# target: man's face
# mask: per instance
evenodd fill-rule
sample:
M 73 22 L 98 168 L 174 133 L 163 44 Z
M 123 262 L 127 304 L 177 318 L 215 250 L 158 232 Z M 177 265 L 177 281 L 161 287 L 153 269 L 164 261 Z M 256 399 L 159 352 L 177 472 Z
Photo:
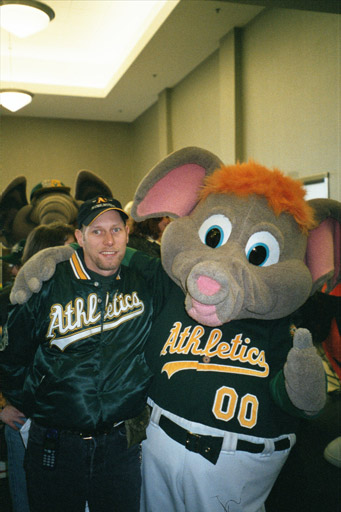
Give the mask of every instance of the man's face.
M 15 278 L 18 273 L 20 269 L 20 265 L 19 265 L 13 264 L 15 265 L 9 265 L 11 275 Z
M 170 218 L 168 217 L 162 217 L 161 221 L 158 224 L 159 229 L 161 234 L 161 236 L 164 230 L 170 222 Z
M 83 226 L 82 230 L 76 229 L 75 234 L 78 244 L 83 248 L 85 263 L 88 268 L 93 271 L 104 276 L 109 276 L 114 274 L 118 269 L 125 254 L 126 246 L 128 239 L 129 228 L 124 223 L 119 213 L 113 209 L 100 215 L 88 226 Z

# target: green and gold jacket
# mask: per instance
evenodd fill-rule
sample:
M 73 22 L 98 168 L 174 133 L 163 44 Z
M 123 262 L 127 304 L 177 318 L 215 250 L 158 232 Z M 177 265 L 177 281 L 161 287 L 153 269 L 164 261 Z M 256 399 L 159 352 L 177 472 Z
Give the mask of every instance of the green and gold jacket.
M 143 410 L 152 374 L 146 362 L 144 352 L 152 321 L 162 307 L 167 286 L 158 291 L 158 267 L 154 266 L 148 275 L 148 264 L 142 278 L 137 271 L 122 266 L 116 276 L 104 277 L 90 271 L 85 267 L 81 248 L 69 260 L 58 264 L 54 276 L 42 286 L 40 293 L 33 295 L 26 304 L 14 307 L 10 313 L 3 340 L 4 350 L 0 352 L 0 365 L 5 375 L 4 394 L 11 403 L 40 424 L 62 428 L 92 431 L 136 416 Z

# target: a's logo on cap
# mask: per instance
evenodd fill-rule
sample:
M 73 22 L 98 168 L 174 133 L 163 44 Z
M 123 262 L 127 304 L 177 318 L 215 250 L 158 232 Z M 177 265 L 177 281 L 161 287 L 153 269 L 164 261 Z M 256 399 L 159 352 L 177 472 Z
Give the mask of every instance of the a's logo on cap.
M 100 197 L 97 198 L 97 204 L 104 203 L 108 202 L 107 198 L 105 198 L 100 196 Z
M 60 180 L 56 179 L 46 179 L 42 181 L 42 186 L 45 187 L 63 187 L 65 186 Z

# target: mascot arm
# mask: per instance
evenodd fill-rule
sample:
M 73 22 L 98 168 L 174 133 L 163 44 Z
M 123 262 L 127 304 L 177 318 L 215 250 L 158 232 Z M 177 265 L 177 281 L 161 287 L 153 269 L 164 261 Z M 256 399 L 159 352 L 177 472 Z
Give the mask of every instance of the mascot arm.
M 10 298 L 11 304 L 22 304 L 28 301 L 32 294 L 40 291 L 43 282 L 49 280 L 53 275 L 57 264 L 70 258 L 74 251 L 79 245 L 75 243 L 68 246 L 58 246 L 45 249 L 34 255 L 20 270 L 16 278 L 11 293 Z M 121 264 L 128 266 L 131 259 L 136 252 L 136 250 L 127 247 L 125 257 Z
M 319 414 L 325 405 L 326 397 L 326 378 L 322 361 L 313 344 L 310 332 L 306 329 L 300 328 L 295 331 L 293 341 L 293 346 L 289 352 L 287 358 L 283 371 L 279 372 L 273 380 L 271 384 L 271 389 L 273 397 L 277 404 L 291 414 L 298 416 L 310 418 Z
M 48 280 L 54 275 L 56 264 L 57 264 L 70 258 L 75 249 L 70 245 L 66 246 L 58 246 L 45 249 L 39 252 L 29 259 L 29 260 L 20 270 L 15 280 L 10 296 L 10 300 L 12 304 L 23 304 L 31 297 L 32 293 L 36 293 L 40 291 L 43 282 Z

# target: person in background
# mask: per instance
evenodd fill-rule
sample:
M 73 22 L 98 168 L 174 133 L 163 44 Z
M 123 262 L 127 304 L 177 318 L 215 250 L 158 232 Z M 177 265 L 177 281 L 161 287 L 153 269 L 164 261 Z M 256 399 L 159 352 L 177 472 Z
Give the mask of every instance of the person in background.
M 10 254 L 0 257 L 0 260 L 2 260 L 8 265 L 10 269 L 10 273 L 13 279 L 14 279 L 18 272 L 22 264 L 21 261 L 22 256 L 26 241 L 25 239 L 22 239 L 13 246 L 11 250 Z
M 71 225 L 57 221 L 52 223 L 44 225 L 40 225 L 35 228 L 29 233 L 23 253 L 22 258 L 22 265 L 32 256 L 44 248 L 57 246 L 70 244 L 76 241 L 74 233 L 75 233 L 75 227 Z
M 160 244 L 158 241 L 160 235 L 158 227 L 158 223 L 152 223 L 155 219 L 148 219 L 144 221 L 138 222 L 132 219 L 131 219 L 129 223 L 130 229 L 129 241 L 127 246 L 147 253 L 148 255 L 160 258 Z
M 9 301 L 9 296 L 12 285 L 15 278 L 22 264 L 22 257 L 26 241 L 25 239 L 22 239 L 13 246 L 10 253 L 0 257 L 0 261 L 1 259 L 9 269 L 9 281 L 4 283 L 4 284 L 0 291 L 0 315 L 1 327 L 5 324 L 7 316 L 7 305 Z M 3 275 L 7 274 L 3 271 Z
M 316 423 L 326 434 L 330 440 L 324 450 L 324 458 L 330 463 L 339 468 L 341 467 L 341 436 L 338 435 L 340 429 L 334 428 L 334 423 L 330 421 L 330 417 L 340 418 L 341 402 L 341 317 L 340 313 L 341 309 L 341 285 L 339 282 L 333 289 L 328 292 L 325 285 L 312 296 L 307 301 L 296 313 L 297 317 L 297 325 L 301 324 L 306 326 L 312 334 L 315 345 L 322 359 L 326 374 L 327 384 L 327 403 L 323 412 Z
M 145 360 L 144 351 L 153 318 L 163 308 L 164 298 L 156 289 L 159 277 L 156 271 L 151 272 L 149 279 L 120 264 L 126 252 L 129 229 L 125 224 L 128 217 L 117 200 L 99 196 L 82 204 L 78 216 L 78 228 L 75 233 L 79 248 L 69 259 L 57 265 L 56 274 L 26 303 L 13 309 L 8 318 L 5 340 L 9 343 L 0 355 L 0 363 L 6 377 L 5 396 L 31 419 L 25 465 L 31 512 L 83 512 L 87 503 L 90 511 L 138 512 L 140 505 L 141 472 L 140 447 L 148 420 L 146 398 L 152 374 Z
M 129 226 L 129 240 L 127 246 L 134 249 L 142 251 L 153 257 L 157 257 L 160 258 L 160 243 L 163 232 L 171 220 L 169 217 L 150 218 L 140 222 L 135 221 L 130 215 L 131 206 L 133 205 L 131 200 L 124 208 L 125 212 L 129 215 L 129 219 L 127 222 Z
M 13 512 L 29 512 L 29 508 L 26 485 L 26 478 L 23 464 L 25 452 L 25 448 L 19 431 L 26 422 L 26 418 L 22 410 L 22 406 L 17 403 L 17 407 L 12 405 L 2 396 L 0 408 L 0 421 L 5 423 L 5 437 L 7 449 L 8 473 Z M 75 241 L 74 233 L 75 229 L 73 226 L 59 222 L 55 222 L 48 225 L 44 225 L 38 226 L 31 231 L 27 238 L 26 243 L 20 242 L 20 251 L 12 251 L 7 258 L 7 262 L 10 262 L 19 269 L 29 258 L 42 249 L 49 247 L 69 244 Z M 3 300 L 1 304 L 1 324 L 4 325 L 7 319 L 9 303 L 9 295 L 12 285 L 8 287 L 6 296 L 2 295 Z M 3 350 L 4 346 L 0 342 L 0 350 Z
M 13 282 L 21 266 L 21 259 L 26 240 L 24 239 L 16 243 L 12 248 L 9 254 L 0 257 L 0 258 L 4 263 L 2 267 L 2 272 L 3 286 L 0 287 L 0 344 L 1 346 L 2 329 L 6 321 L 9 302 L 9 298 L 12 288 Z M 4 426 L 0 421 L 0 478 L 8 477 L 7 462 L 8 457 L 5 437 Z M 6 401 L 1 392 L 2 386 L 2 376 L 0 371 L 0 418 L 2 409 L 6 406 Z M 26 512 L 27 508 L 23 507 L 21 512 Z M 17 508 L 13 511 L 16 512 Z

